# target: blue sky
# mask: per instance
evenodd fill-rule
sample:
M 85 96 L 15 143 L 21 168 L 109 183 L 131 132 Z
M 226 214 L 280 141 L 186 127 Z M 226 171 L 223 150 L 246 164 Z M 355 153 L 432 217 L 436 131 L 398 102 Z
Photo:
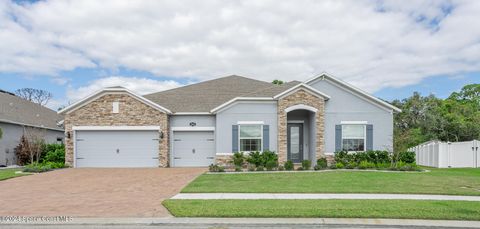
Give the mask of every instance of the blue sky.
M 327 72 L 385 100 L 402 99 L 417 91 L 425 95 L 432 93 L 443 98 L 467 84 L 480 82 L 480 1 L 463 1 L 449 0 L 404 2 L 387 0 L 358 1 L 354 0 L 296 1 L 189 1 L 184 2 L 172 1 L 136 2 L 116 0 L 94 1 L 7 1 L 0 2 L 0 89 L 11 91 L 25 87 L 39 88 L 53 92 L 54 97 L 48 106 L 54 108 L 73 102 L 103 87 L 120 85 L 142 94 L 158 91 L 233 74 L 269 81 L 276 79 L 302 81 L 322 72 Z

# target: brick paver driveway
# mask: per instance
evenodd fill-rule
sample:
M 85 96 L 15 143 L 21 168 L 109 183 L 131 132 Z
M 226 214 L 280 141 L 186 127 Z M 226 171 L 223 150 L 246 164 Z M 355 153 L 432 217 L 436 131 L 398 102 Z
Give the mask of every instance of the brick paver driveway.
M 177 193 L 192 180 L 207 169 L 197 168 L 172 168 L 164 169 L 160 168 L 142 169 L 65 169 L 0 181 L 0 216 L 10 216 L 14 215 L 29 216 L 59 216 L 96 217 L 160 217 L 171 216 L 161 203 L 164 199 L 169 198 Z

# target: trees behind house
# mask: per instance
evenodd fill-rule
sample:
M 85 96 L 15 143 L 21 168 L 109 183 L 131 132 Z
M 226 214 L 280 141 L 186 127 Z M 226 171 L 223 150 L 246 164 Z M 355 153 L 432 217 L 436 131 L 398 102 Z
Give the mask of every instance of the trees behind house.
M 275 79 L 275 80 L 272 81 L 272 84 L 279 85 L 285 84 L 284 83 L 284 81 Z
M 49 92 L 44 90 L 31 88 L 24 88 L 20 89 L 17 89 L 15 92 L 16 95 L 22 98 L 35 103 L 45 106 L 52 97 L 52 93 Z
M 410 97 L 402 100 L 395 100 L 392 104 L 403 110 L 401 113 L 395 114 L 394 119 L 394 147 L 396 151 L 403 151 L 420 143 L 431 140 L 452 141 L 468 141 L 480 138 L 480 84 L 465 85 L 460 92 L 454 92 L 446 99 L 442 99 L 438 98 L 433 95 L 423 96 L 416 92 Z

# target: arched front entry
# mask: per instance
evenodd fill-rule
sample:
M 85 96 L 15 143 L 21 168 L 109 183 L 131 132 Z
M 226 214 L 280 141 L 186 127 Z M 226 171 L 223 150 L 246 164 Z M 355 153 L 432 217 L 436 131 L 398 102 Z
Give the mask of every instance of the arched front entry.
M 289 160 L 295 163 L 300 163 L 304 160 L 310 160 L 314 166 L 316 160 L 324 155 L 324 100 L 304 90 L 299 90 L 294 93 L 279 99 L 278 104 L 278 149 L 279 163 L 282 164 Z
M 316 145 L 315 134 L 316 130 L 315 126 L 315 116 L 318 111 L 316 108 L 302 104 L 298 105 L 295 105 L 284 110 L 287 112 L 287 160 L 290 160 L 295 163 L 300 163 L 304 160 L 310 160 L 314 161 L 315 157 L 315 151 Z

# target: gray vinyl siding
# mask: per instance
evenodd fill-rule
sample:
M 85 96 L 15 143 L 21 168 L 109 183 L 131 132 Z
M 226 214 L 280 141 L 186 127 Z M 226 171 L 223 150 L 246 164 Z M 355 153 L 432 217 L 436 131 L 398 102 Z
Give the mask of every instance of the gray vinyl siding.
M 310 86 L 332 97 L 325 104 L 325 153 L 331 153 L 335 151 L 335 125 L 339 124 L 343 121 L 367 121 L 368 123 L 373 125 L 373 150 L 387 150 L 391 151 L 393 148 L 393 114 L 391 110 L 387 110 L 361 98 L 342 88 L 331 82 L 323 80 L 319 80 L 311 83 Z
M 16 164 L 16 156 L 15 158 L 14 148 L 19 144 L 21 136 L 23 135 L 23 127 L 20 125 L 13 124 L 0 122 L 0 127 L 2 130 L 3 136 L 0 140 L 0 165 L 9 165 Z M 64 138 L 64 132 L 62 131 L 46 130 L 45 135 L 45 142 L 50 143 L 58 143 L 56 138 Z
M 214 127 L 215 125 L 215 116 L 213 115 L 175 115 L 170 117 L 170 126 L 173 127 L 190 127 L 190 122 L 195 122 L 197 127 Z
M 237 125 L 237 121 L 263 121 L 265 125 L 269 125 L 269 149 L 273 151 L 277 151 L 277 107 L 276 102 L 244 102 L 240 103 L 237 103 L 217 113 L 216 120 L 216 143 L 217 153 L 232 153 L 232 125 Z

